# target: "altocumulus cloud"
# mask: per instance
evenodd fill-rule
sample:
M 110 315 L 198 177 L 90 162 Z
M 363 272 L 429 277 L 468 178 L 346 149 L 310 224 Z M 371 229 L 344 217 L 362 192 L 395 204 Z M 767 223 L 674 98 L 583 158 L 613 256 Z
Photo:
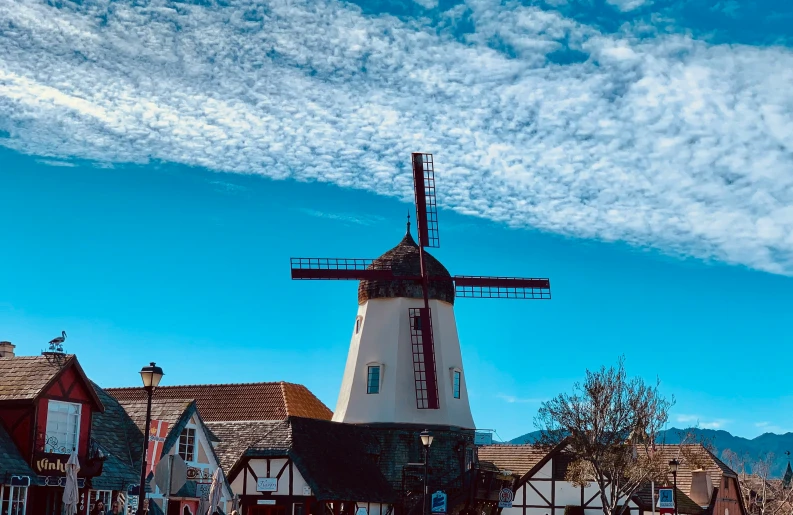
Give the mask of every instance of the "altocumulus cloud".
M 474 0 L 421 18 L 367 14 L 355 5 L 328 0 L 202 2 L 194 4 L 157 0 L 139 2 L 0 0 L 0 133 L 3 146 L 55 159 L 73 157 L 107 163 L 173 161 L 224 171 L 329 182 L 409 199 L 411 182 L 406 166 L 411 150 L 436 153 L 440 205 L 467 214 L 578 237 L 625 241 L 670 252 L 742 265 L 793 276 L 793 53 L 787 47 L 715 44 L 681 34 L 661 33 L 645 23 L 629 23 L 609 33 L 548 8 L 490 0 Z M 610 0 L 622 11 L 653 2 Z

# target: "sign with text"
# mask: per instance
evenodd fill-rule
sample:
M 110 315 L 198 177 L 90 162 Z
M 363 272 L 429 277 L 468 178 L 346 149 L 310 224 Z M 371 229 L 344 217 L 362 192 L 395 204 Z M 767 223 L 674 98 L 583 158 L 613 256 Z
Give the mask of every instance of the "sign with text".
M 146 460 L 148 465 L 149 473 L 154 472 L 155 469 L 160 460 L 162 450 L 165 439 L 168 433 L 169 423 L 157 420 L 151 420 Z
M 275 505 L 276 503 L 277 502 L 273 499 L 265 499 L 263 500 L 257 500 L 257 505 Z
M 658 505 L 656 506 L 660 509 L 668 509 L 673 510 L 675 506 L 674 503 L 674 490 L 670 488 L 663 488 L 659 490 Z
M 514 494 L 512 490 L 508 488 L 502 488 L 499 493 L 499 499 L 498 508 L 512 508 L 512 504 L 514 499 Z
M 277 491 L 278 487 L 278 478 L 257 478 L 256 490 L 259 492 L 273 492 Z
M 476 445 L 492 445 L 492 433 L 488 432 L 475 432 L 474 443 Z
M 447 495 L 442 491 L 436 491 L 431 498 L 431 514 L 445 514 L 447 511 Z

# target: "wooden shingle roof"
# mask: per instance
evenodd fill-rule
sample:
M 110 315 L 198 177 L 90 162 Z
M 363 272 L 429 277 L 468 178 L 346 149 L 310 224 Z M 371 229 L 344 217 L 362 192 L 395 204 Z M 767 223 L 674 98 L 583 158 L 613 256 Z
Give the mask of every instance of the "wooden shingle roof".
M 122 406 L 97 385 L 92 383 L 93 387 L 105 407 L 105 411 L 101 413 L 95 413 L 92 418 L 91 433 L 92 437 L 100 447 L 107 457 L 103 466 L 102 474 L 92 479 L 92 487 L 96 489 L 113 490 L 126 490 L 127 486 L 139 482 L 141 451 L 143 440 L 143 435 L 141 431 L 127 414 Z
M 290 457 L 318 500 L 357 499 L 361 501 L 390 503 L 396 501 L 396 494 L 370 454 L 372 449 L 379 446 L 372 429 L 367 427 L 301 417 L 291 417 L 284 421 L 207 422 L 208 426 L 221 440 L 216 449 L 224 469 L 232 476 L 241 465 L 240 458 L 247 457 L 251 458 L 277 456 L 286 456 Z M 339 463 L 343 464 L 344 473 L 339 473 Z
M 525 474 L 542 460 L 549 452 L 538 446 L 527 445 L 490 445 L 478 447 L 478 456 L 480 460 L 489 461 L 496 465 L 499 469 L 510 471 L 521 476 Z
M 34 400 L 56 376 L 64 368 L 74 359 L 74 355 L 64 355 L 61 362 L 42 356 L 19 356 L 7 358 L 0 358 L 0 401 L 7 401 Z
M 70 354 L 58 354 L 52 353 L 36 356 L 20 356 L 0 358 L 0 402 L 34 401 L 40 395 L 68 368 L 72 367 L 83 383 L 97 410 L 101 412 L 104 407 L 75 356 Z
M 680 462 L 677 474 L 677 483 L 678 489 L 687 495 L 691 495 L 692 477 L 692 472 L 698 470 L 706 470 L 710 476 L 713 486 L 718 487 L 723 483 L 723 477 L 737 478 L 737 474 L 728 466 L 703 446 L 699 444 L 687 444 L 683 445 L 656 445 L 656 452 L 662 454 L 662 459 L 667 462 L 676 459 Z M 667 480 L 671 485 L 672 479 L 671 472 Z
M 408 223 L 408 231 L 399 244 L 373 261 L 369 268 L 373 269 L 390 267 L 396 275 L 413 276 L 420 276 L 421 270 L 419 248 L 409 231 Z M 415 281 L 393 280 L 363 280 L 359 282 L 358 295 L 358 301 L 360 305 L 370 299 L 383 298 L 412 298 L 423 299 L 422 284 Z M 455 299 L 455 288 L 448 270 L 433 256 L 425 252 L 425 266 L 429 275 L 435 277 L 448 278 L 448 280 L 429 280 L 428 298 L 440 300 L 453 304 Z
M 34 477 L 35 475 L 19 452 L 14 442 L 4 428 L 0 423 L 0 484 L 7 483 L 12 475 L 18 475 Z
M 154 400 L 171 400 L 194 399 L 201 417 L 205 422 L 224 421 L 239 421 L 284 420 L 290 416 L 295 416 L 328 420 L 332 419 L 332 411 L 326 406 L 303 385 L 284 382 L 164 386 L 158 387 L 154 393 Z M 109 388 L 108 393 L 123 403 L 136 401 L 143 402 L 146 398 L 146 392 L 141 388 Z

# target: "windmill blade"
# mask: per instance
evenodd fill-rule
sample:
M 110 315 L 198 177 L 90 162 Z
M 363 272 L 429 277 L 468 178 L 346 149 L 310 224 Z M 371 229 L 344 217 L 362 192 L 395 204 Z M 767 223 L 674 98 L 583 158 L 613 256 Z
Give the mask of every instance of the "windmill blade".
M 290 258 L 292 280 L 393 280 L 395 276 L 391 268 L 391 262 L 379 260 L 352 258 Z
M 436 365 L 432 327 L 431 310 L 427 308 L 409 308 L 411 342 L 414 368 L 414 377 L 417 405 L 417 409 L 439 409 Z
M 454 276 L 456 297 L 479 298 L 538 299 L 551 300 L 550 280 L 546 278 L 525 278 L 503 277 L 473 276 Z
M 420 247 L 439 248 L 439 241 L 437 207 L 433 159 L 432 154 L 420 153 L 412 153 L 412 160 L 414 183 L 415 200 L 417 212 L 417 227 Z

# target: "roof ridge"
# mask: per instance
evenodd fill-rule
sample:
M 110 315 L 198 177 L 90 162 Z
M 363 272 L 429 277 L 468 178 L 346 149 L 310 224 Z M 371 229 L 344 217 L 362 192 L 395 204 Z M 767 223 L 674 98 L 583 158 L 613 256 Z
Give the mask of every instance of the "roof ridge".
M 158 386 L 155 390 L 174 388 L 198 387 L 221 386 L 240 386 L 263 385 L 288 384 L 292 385 L 303 386 L 298 383 L 294 383 L 286 381 L 261 381 L 259 382 L 224 383 L 183 384 L 179 385 Z M 113 387 L 103 388 L 107 391 L 134 390 L 143 390 L 143 388 L 138 386 L 129 386 L 125 387 Z
M 284 381 L 280 383 L 281 393 L 283 398 L 284 404 L 284 408 L 286 412 L 284 416 L 289 417 L 290 413 L 289 402 L 286 391 L 285 385 Z

